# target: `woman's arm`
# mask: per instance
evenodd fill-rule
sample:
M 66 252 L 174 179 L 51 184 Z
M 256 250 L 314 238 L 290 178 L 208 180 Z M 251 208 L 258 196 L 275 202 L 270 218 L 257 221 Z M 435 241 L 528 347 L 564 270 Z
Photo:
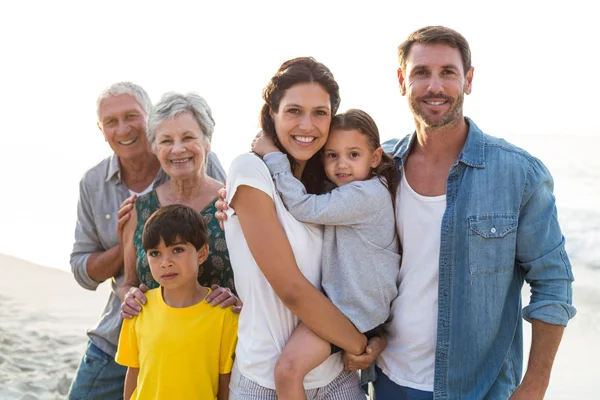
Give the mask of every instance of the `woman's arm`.
M 366 337 L 358 331 L 350 321 L 316 288 L 302 275 L 296 263 L 291 246 L 283 229 L 278 220 L 273 201 L 267 194 L 250 186 L 240 185 L 231 202 L 231 206 L 237 215 L 245 238 L 254 259 L 282 302 L 312 330 L 322 338 L 353 354 L 362 354 L 367 343 Z
M 129 400 L 137 386 L 137 381 L 139 373 L 139 368 L 128 367 L 125 379 L 124 388 L 124 400 Z
M 219 375 L 219 379 L 217 399 L 220 400 L 228 400 L 229 398 L 229 384 L 231 375 L 230 373 L 228 374 L 221 374 Z

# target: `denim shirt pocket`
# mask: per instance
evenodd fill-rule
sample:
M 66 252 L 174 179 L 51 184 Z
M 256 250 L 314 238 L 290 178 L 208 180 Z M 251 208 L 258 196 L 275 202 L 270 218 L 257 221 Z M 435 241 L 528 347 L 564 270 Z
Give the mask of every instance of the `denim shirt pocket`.
M 473 216 L 468 217 L 469 233 L 468 243 L 469 251 L 469 268 L 471 274 L 484 274 L 508 272 L 513 270 L 515 262 L 516 242 L 517 234 L 518 218 L 516 214 L 487 214 L 483 215 Z

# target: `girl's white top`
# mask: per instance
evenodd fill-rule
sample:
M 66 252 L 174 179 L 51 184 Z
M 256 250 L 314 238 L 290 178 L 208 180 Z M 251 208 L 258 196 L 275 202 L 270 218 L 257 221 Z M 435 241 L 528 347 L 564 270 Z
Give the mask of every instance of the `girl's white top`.
M 279 299 L 256 263 L 248 247 L 234 209 L 230 207 L 227 211 L 228 218 L 224 225 L 227 244 L 235 278 L 235 285 L 239 295 L 244 304 L 239 320 L 238 329 L 238 343 L 236 349 L 236 362 L 241 374 L 262 386 L 274 389 L 274 369 L 276 361 L 299 320 Z M 297 265 L 302 273 L 317 289 L 321 290 L 321 262 L 323 239 L 323 231 L 319 225 L 308 224 L 299 222 L 290 215 L 276 191 L 269 171 L 261 159 L 252 154 L 243 154 L 234 159 L 229 170 L 226 188 L 228 203 L 235 195 L 238 187 L 244 185 L 260 190 L 273 199 L 279 222 L 284 229 L 293 250 Z M 335 353 L 306 376 L 304 382 L 305 389 L 312 389 L 326 386 L 342 372 L 343 366 L 341 353 Z

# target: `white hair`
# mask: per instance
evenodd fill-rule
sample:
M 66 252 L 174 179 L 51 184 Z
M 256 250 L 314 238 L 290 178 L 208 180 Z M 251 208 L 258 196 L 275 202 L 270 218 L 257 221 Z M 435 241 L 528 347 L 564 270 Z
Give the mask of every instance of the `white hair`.
M 153 150 L 155 149 L 156 131 L 159 125 L 168 119 L 173 118 L 182 113 L 188 112 L 192 115 L 199 125 L 204 135 L 206 144 L 210 144 L 214 130 L 215 122 L 213 118 L 211 109 L 204 98 L 195 93 L 181 94 L 173 92 L 168 92 L 163 95 L 159 102 L 152 107 L 148 120 L 147 136 Z
M 118 82 L 111 85 L 102 91 L 97 100 L 96 104 L 98 121 L 100 121 L 100 107 L 103 100 L 113 96 L 125 94 L 131 95 L 142 107 L 147 116 L 149 114 L 152 107 L 152 103 L 150 98 L 146 91 L 140 86 L 130 82 L 125 81 L 123 82 Z

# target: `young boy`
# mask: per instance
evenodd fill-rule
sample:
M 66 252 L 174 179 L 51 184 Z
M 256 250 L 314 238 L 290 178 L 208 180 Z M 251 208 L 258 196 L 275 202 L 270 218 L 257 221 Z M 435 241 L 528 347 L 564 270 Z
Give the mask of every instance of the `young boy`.
M 142 240 L 142 245 L 147 254 L 152 275 L 161 287 L 146 292 L 147 302 L 139 316 L 124 320 L 119 340 L 116 361 L 120 364 L 128 367 L 125 383 L 124 399 L 228 399 L 228 388 L 237 336 L 237 315 L 230 310 L 212 306 L 204 301 L 210 290 L 197 283 L 198 267 L 208 256 L 207 233 L 202 217 L 198 212 L 184 205 L 169 205 L 156 211 L 145 224 Z

